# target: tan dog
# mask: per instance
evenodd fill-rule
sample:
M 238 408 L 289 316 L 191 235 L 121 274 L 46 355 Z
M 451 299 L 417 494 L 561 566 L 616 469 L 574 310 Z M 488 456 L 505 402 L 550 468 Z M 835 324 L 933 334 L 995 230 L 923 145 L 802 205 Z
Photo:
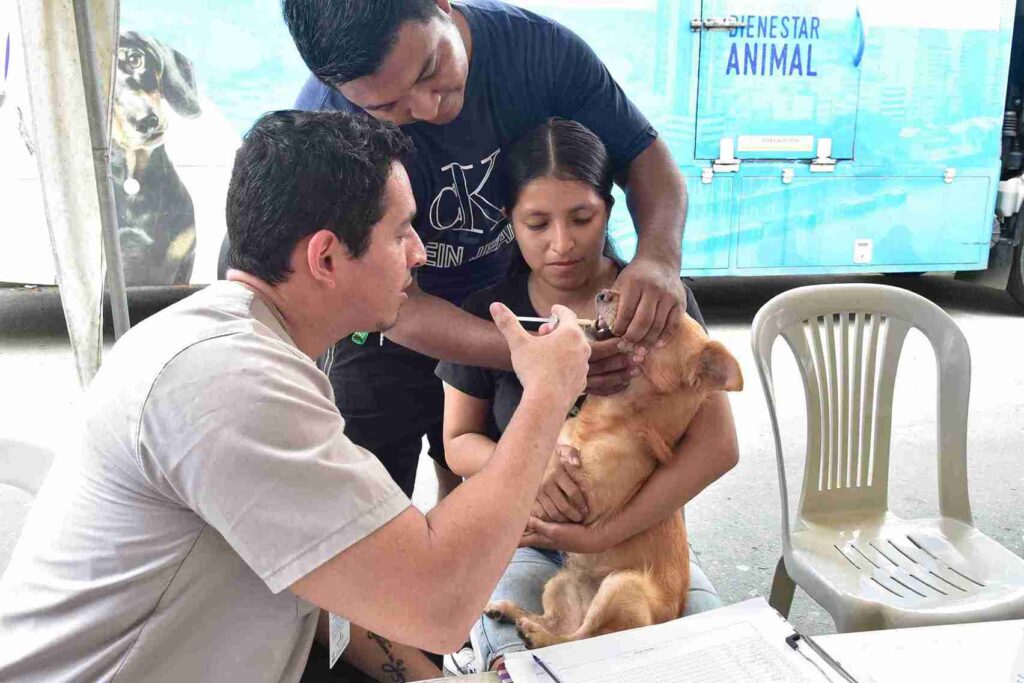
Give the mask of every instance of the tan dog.
M 592 525 L 624 508 L 659 464 L 666 463 L 706 397 L 712 392 L 741 390 L 743 382 L 738 363 L 721 343 L 709 340 L 701 325 L 685 314 L 671 343 L 648 354 L 641 367 L 642 374 L 634 379 L 626 390 L 613 396 L 588 398 L 577 417 L 567 421 L 558 442 L 577 447 L 581 461 L 575 477 L 587 499 L 589 514 L 583 524 Z M 485 609 L 486 616 L 514 624 L 530 649 L 668 621 L 679 617 L 684 610 L 690 574 L 686 528 L 681 511 L 616 546 L 598 554 L 568 554 L 565 567 L 544 585 L 543 615 L 532 614 L 508 600 L 492 602 Z M 617 313 L 619 294 L 606 289 L 597 296 L 598 333 L 607 332 Z

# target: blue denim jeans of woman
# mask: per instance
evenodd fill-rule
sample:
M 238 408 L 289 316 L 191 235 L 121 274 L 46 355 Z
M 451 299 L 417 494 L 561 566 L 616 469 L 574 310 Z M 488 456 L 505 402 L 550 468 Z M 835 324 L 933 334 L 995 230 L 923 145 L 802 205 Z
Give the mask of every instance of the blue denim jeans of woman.
M 508 567 L 492 593 L 491 601 L 503 599 L 514 601 L 528 611 L 539 613 L 542 609 L 541 600 L 545 583 L 562 568 L 564 561 L 562 552 L 533 548 L 518 548 Z M 511 652 L 523 651 L 527 648 L 512 624 L 501 623 L 482 615 L 472 629 L 471 640 L 478 657 L 478 662 L 488 671 L 495 660 Z M 723 605 L 714 587 L 703 571 L 691 546 L 690 550 L 691 580 L 684 616 L 715 609 Z

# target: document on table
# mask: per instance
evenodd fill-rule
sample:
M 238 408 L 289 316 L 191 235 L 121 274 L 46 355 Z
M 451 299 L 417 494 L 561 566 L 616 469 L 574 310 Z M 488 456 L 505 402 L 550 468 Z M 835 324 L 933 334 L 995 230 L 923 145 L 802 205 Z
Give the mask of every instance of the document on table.
M 1024 620 L 1012 620 L 849 633 L 824 636 L 817 640 L 832 656 L 853 667 L 856 678 L 863 683 L 906 683 L 910 681 L 968 681 L 972 683 L 1024 683 L 1024 675 L 1010 671 L 1024 671 L 1024 660 L 1020 660 L 1015 670 L 1013 660 L 1024 656 Z
M 1024 683 L 1024 640 L 1021 640 L 1020 647 L 1011 674 L 1010 683 Z
M 551 677 L 532 659 L 534 654 L 541 658 L 563 683 L 670 683 L 676 681 L 691 683 L 747 683 L 751 681 L 770 683 L 818 683 L 842 681 L 841 677 L 803 643 L 795 651 L 785 641 L 795 631 L 762 597 L 716 610 L 662 624 L 525 652 L 511 653 L 504 660 L 514 683 L 551 683 Z

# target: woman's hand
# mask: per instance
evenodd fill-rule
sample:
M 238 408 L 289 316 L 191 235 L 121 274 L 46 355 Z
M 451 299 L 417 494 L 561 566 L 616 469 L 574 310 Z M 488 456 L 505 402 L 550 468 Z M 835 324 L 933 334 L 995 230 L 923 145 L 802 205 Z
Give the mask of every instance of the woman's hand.
M 607 526 L 600 522 L 589 525 L 574 523 L 561 523 L 547 521 L 531 516 L 519 545 L 523 547 L 533 547 L 587 554 L 601 553 L 620 542 L 612 537 Z
M 637 366 L 642 360 L 642 356 L 639 357 L 632 351 L 643 347 L 635 347 L 624 340 L 614 337 L 606 340 L 590 342 L 591 352 L 587 382 L 587 393 L 604 396 L 617 393 L 628 387 L 630 380 L 640 372 Z
M 575 478 L 580 466 L 579 453 L 576 448 L 566 445 L 557 445 L 533 506 L 532 515 L 540 519 L 557 522 L 582 522 L 589 511 L 585 497 Z

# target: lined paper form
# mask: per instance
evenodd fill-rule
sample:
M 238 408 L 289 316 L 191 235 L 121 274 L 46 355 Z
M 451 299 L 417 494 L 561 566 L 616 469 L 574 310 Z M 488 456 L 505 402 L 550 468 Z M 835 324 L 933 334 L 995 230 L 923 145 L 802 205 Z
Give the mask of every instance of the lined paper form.
M 798 653 L 785 644 L 785 638 L 793 633 L 792 627 L 760 597 L 724 608 L 663 624 L 506 656 L 505 664 L 515 683 L 550 683 L 551 679 L 532 659 L 532 654 L 540 656 L 564 683 L 672 683 L 676 681 L 691 683 L 747 683 L 752 680 L 770 683 L 819 683 L 842 680 L 804 646 Z

